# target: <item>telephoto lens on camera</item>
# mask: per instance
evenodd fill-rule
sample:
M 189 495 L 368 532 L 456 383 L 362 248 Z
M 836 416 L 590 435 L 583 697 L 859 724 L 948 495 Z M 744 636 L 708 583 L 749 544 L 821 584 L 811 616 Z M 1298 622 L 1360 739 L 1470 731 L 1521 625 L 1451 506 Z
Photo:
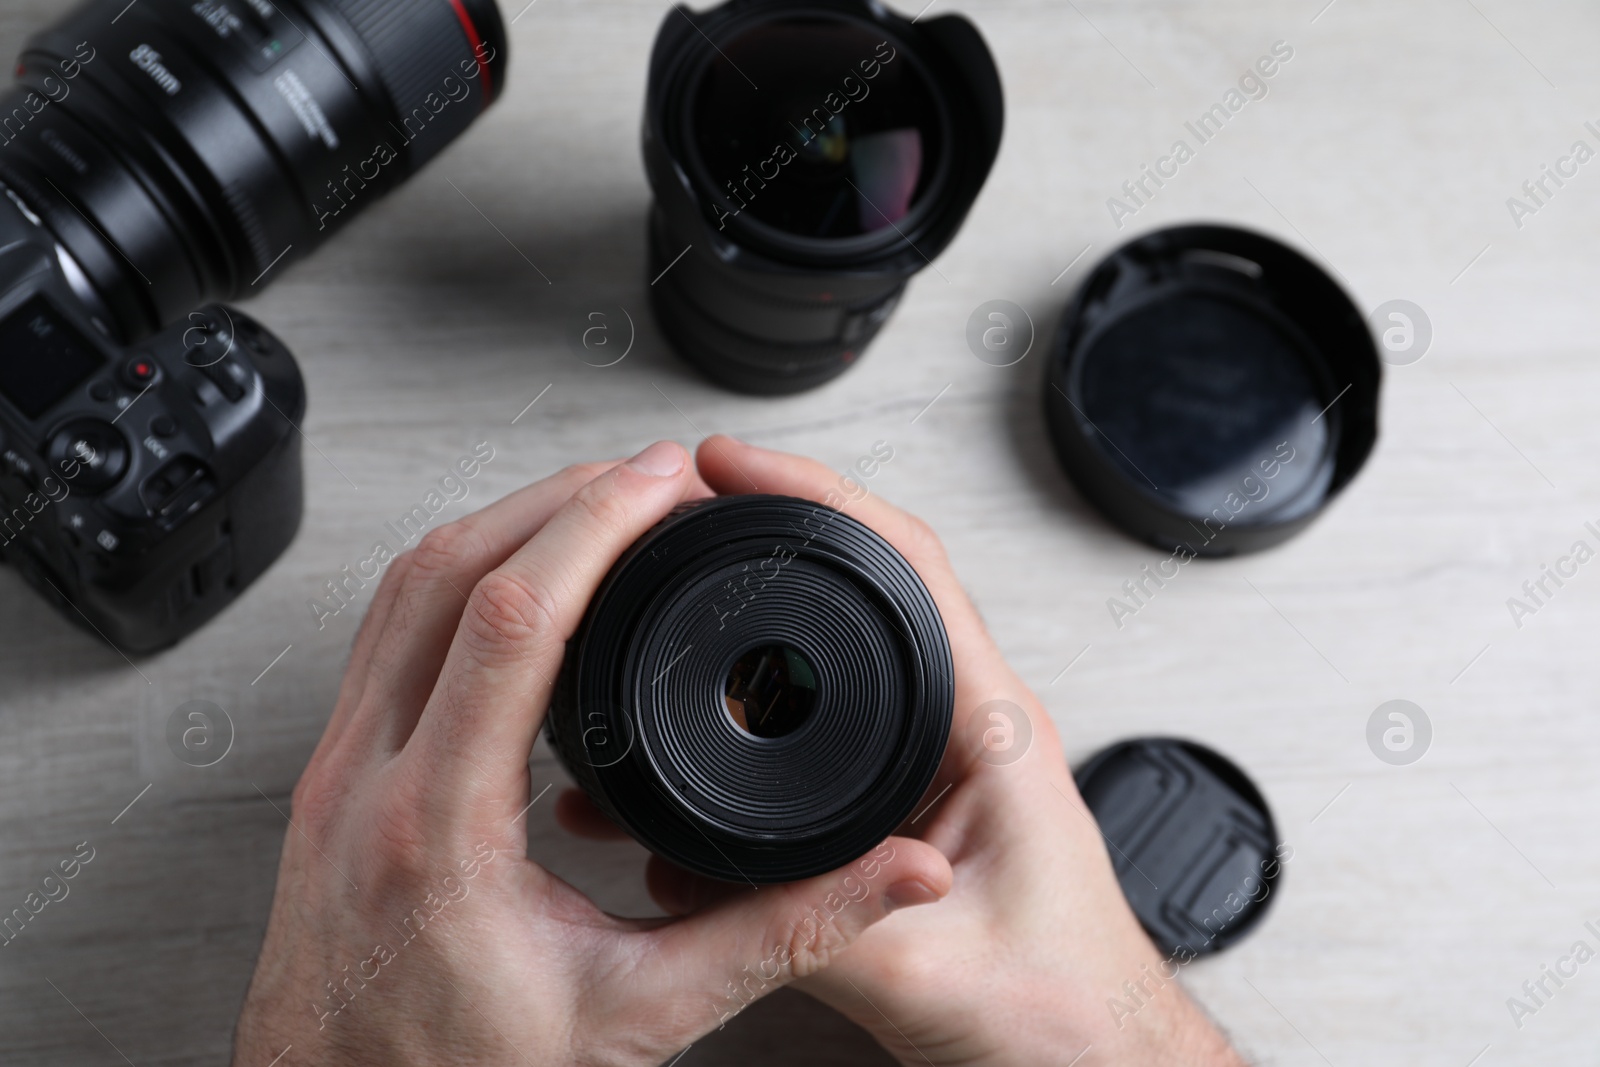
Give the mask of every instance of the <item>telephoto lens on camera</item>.
M 547 725 L 552 744 L 573 777 L 604 812 L 650 850 L 685 869 L 734 883 L 765 884 L 798 880 L 836 869 L 871 850 L 908 818 L 938 769 L 948 737 L 954 700 L 951 649 L 934 601 L 908 562 L 873 531 L 837 511 L 792 497 L 726 497 L 682 506 L 632 547 L 608 574 L 569 647 Z
M 708 12 L 673 9 L 660 27 L 651 63 L 644 137 L 647 170 L 656 198 L 650 221 L 651 296 L 660 327 L 682 356 L 719 384 L 750 394 L 786 394 L 815 387 L 849 369 L 883 326 L 911 278 L 944 250 L 963 223 L 996 157 L 1004 121 L 998 70 L 973 24 L 953 14 L 912 22 L 866 0 L 733 0 Z
M 90 0 L 31 38 L 17 64 L 17 83 L 0 100 L 0 181 L 58 240 L 83 300 L 121 340 L 136 340 L 180 319 L 202 303 L 252 294 L 439 153 L 489 107 L 504 86 L 506 38 L 495 0 L 138 0 Z

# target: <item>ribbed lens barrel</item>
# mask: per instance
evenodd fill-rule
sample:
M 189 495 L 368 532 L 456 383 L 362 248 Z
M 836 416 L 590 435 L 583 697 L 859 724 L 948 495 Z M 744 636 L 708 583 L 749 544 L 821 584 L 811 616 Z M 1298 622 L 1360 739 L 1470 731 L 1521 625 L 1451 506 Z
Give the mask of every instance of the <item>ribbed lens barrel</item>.
M 409 142 L 411 170 L 421 167 L 464 131 L 500 93 L 504 68 L 505 42 L 498 6 L 490 0 L 310 0 L 338 16 L 361 41 L 398 121 L 414 139 Z M 469 99 L 451 100 L 460 90 L 443 84 L 449 76 L 470 89 Z
M 801 879 L 840 867 L 875 847 L 909 816 L 940 764 L 950 725 L 954 688 L 949 643 L 932 599 L 908 563 L 871 530 L 835 511 L 797 499 L 755 496 L 714 500 L 682 508 L 639 542 L 610 573 L 569 650 L 549 720 L 550 737 L 566 766 L 599 805 L 647 847 L 686 869 L 733 882 L 770 883 Z

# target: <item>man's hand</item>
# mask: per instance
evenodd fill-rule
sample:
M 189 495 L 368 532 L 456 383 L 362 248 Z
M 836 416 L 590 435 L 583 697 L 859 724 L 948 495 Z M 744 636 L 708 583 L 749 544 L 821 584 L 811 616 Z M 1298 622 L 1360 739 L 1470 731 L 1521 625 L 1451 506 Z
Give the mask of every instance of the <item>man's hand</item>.
M 822 972 L 864 931 L 896 906 L 935 901 L 950 890 L 951 867 L 933 844 L 898 838 L 844 872 L 729 897 L 674 922 L 613 918 L 527 857 L 522 814 L 530 802 L 529 754 L 544 717 L 565 647 L 601 580 L 622 552 L 681 501 L 711 494 L 678 445 L 661 442 L 625 463 L 574 467 L 426 536 L 417 549 L 392 563 L 367 613 L 328 729 L 296 788 L 265 945 L 237 1028 L 235 1067 L 311 1065 L 657 1065 L 722 1022 L 730 986 L 758 969 L 761 992 Z M 842 891 L 853 900 L 829 925 L 800 924 L 819 902 Z
M 939 907 L 903 914 L 869 931 L 831 967 L 799 985 L 867 1029 L 904 1064 L 1038 1067 L 1042 1064 L 1221 1067 L 1242 1062 L 1178 986 L 1133 916 L 1117 883 L 1099 829 L 1076 789 L 1053 724 L 1040 702 L 1006 663 L 958 581 L 937 538 L 925 523 L 872 496 L 846 506 L 846 512 L 883 535 L 910 561 L 936 599 L 953 647 L 956 688 L 955 717 L 947 757 L 906 832 L 937 848 L 954 865 L 954 887 Z M 712 438 L 699 451 L 699 470 L 710 489 L 727 494 L 758 491 L 824 501 L 839 475 L 810 460 L 755 448 L 727 438 Z M 698 878 L 652 857 L 647 874 L 653 897 L 673 915 L 697 915 L 750 895 L 733 886 Z M 1032 726 L 1032 744 L 1015 762 L 987 761 L 977 755 L 990 720 L 978 710 L 993 701 L 1005 701 Z M 618 832 L 579 793 L 562 796 L 557 814 L 572 831 L 602 837 Z

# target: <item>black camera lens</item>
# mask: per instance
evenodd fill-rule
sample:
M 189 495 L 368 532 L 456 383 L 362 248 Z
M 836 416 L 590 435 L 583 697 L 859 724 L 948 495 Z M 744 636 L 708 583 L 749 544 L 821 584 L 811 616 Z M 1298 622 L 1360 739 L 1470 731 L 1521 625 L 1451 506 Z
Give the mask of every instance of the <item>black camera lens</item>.
M 123 340 L 137 340 L 209 301 L 244 296 L 317 247 L 350 218 L 406 179 L 459 135 L 494 101 L 504 82 L 506 35 L 494 0 L 214 0 L 90 0 L 32 38 L 17 64 L 18 83 L 0 98 L 0 182 L 58 238 L 82 297 Z
M 874 532 L 836 511 L 792 498 L 756 496 L 718 499 L 682 507 L 645 536 L 619 561 L 601 587 L 570 646 L 548 721 L 549 738 L 569 771 L 602 810 L 649 849 L 682 867 L 721 880 L 758 884 L 798 880 L 838 868 L 874 848 L 911 814 L 942 760 L 953 709 L 952 653 L 937 608 L 911 566 Z
M 676 8 L 661 26 L 652 60 L 645 129 L 645 157 L 656 200 L 650 224 L 652 299 L 661 327 L 682 355 L 713 379 L 742 392 L 793 393 L 828 381 L 852 365 L 885 322 L 909 280 L 953 239 L 992 167 L 1004 123 L 1000 83 L 991 56 L 974 26 L 950 15 L 913 23 L 865 0 L 732 0 L 704 14 Z

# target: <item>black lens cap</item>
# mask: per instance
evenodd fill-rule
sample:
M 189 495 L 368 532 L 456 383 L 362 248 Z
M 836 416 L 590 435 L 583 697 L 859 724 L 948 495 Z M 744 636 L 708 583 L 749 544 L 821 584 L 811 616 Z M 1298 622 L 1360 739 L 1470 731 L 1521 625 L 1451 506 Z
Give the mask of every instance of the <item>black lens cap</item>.
M 1290 852 L 1280 849 L 1273 817 L 1261 793 L 1237 766 L 1211 749 L 1192 742 L 1169 738 L 1142 738 L 1119 742 L 1097 753 L 1074 773 L 1078 788 L 1108 842 L 1112 864 L 1130 906 L 1159 950 L 1180 962 L 1220 951 L 1240 939 L 1260 921 L 1272 899 Z
M 1068 308 L 1050 353 L 1045 412 L 1058 457 L 1083 494 L 1124 532 L 1161 548 L 1203 556 L 1223 556 L 1274 546 L 1304 528 L 1359 471 L 1376 443 L 1380 359 L 1366 319 L 1336 282 L 1314 262 L 1272 238 L 1231 227 L 1195 224 L 1152 232 L 1115 250 L 1091 272 Z

